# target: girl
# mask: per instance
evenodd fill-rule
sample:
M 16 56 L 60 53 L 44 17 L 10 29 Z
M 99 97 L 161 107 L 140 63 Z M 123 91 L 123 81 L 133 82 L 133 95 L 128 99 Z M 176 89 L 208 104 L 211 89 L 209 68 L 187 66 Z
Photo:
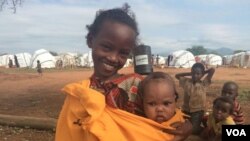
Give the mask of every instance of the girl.
M 137 44 L 137 38 L 139 34 L 136 22 L 133 13 L 129 10 L 129 6 L 126 5 L 122 8 L 118 8 L 107 10 L 97 12 L 96 18 L 92 24 L 87 26 L 88 31 L 89 31 L 86 37 L 88 47 L 92 49 L 92 55 L 94 66 L 94 73 L 86 83 L 81 82 L 79 83 L 70 85 L 65 87 L 64 90 L 67 94 L 64 105 L 60 114 L 56 131 L 56 141 L 76 141 L 84 139 L 87 136 L 95 141 L 96 137 L 85 129 L 86 126 L 82 127 L 84 121 L 89 121 L 84 119 L 89 116 L 93 112 L 84 106 L 96 108 L 93 103 L 89 105 L 82 101 L 85 95 L 80 89 L 85 85 L 92 90 L 98 91 L 104 95 L 106 104 L 110 107 L 127 111 L 131 113 L 135 113 L 135 111 L 141 111 L 136 106 L 135 102 L 137 93 L 137 87 L 142 78 L 140 75 L 136 74 L 123 75 L 118 73 L 125 63 L 130 53 Z M 191 128 L 188 122 L 185 124 L 177 124 L 174 126 L 181 126 L 181 130 L 174 132 L 172 132 L 183 138 L 184 138 L 188 135 Z M 89 101 L 102 103 L 101 98 L 99 100 L 91 98 Z M 97 112 L 92 114 L 98 114 Z

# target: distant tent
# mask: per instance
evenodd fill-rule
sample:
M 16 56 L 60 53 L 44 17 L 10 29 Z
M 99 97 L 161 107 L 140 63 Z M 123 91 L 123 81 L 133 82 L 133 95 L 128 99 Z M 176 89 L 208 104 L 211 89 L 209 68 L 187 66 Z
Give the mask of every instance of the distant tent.
M 123 67 L 128 67 L 132 65 L 133 64 L 133 60 L 129 58 L 128 58 L 126 62 Z
M 158 58 L 159 56 L 158 65 L 165 65 L 166 63 L 166 59 L 162 56 L 159 55 Z M 156 62 L 156 57 L 154 57 L 154 61 L 156 65 L 157 60 Z
M 94 66 L 92 56 L 92 51 L 87 52 L 89 53 L 84 53 L 81 59 L 81 62 L 82 66 L 87 67 L 93 67 Z
M 29 67 L 31 60 L 31 54 L 27 53 L 17 53 L 19 54 L 15 54 L 17 58 L 17 62 L 18 62 L 20 68 Z
M 206 54 L 204 55 L 199 55 L 197 56 L 201 62 L 205 62 L 207 65 L 216 66 L 218 65 L 222 65 L 222 57 L 214 54 Z
M 77 64 L 77 59 L 76 61 L 77 55 L 78 54 L 74 53 L 66 52 L 68 53 L 63 53 L 59 55 L 61 60 L 62 60 L 63 64 L 62 63 L 62 67 L 75 67 Z
M 31 59 L 30 66 L 32 68 L 36 68 L 37 64 L 37 60 L 39 60 L 41 63 L 42 68 L 55 68 L 56 60 L 54 56 L 48 51 L 44 49 L 40 49 L 40 50 L 35 51 Z
M 11 59 L 13 63 L 14 66 L 15 64 L 14 57 L 15 56 L 10 54 L 6 54 L 1 56 L 0 57 L 0 67 L 2 67 L 9 68 L 8 63 L 9 65 L 9 59 Z
M 225 55 L 227 56 L 223 56 L 223 65 L 230 65 L 232 61 L 233 57 L 233 55 Z
M 241 52 L 233 55 L 232 60 L 230 64 L 231 66 L 244 67 L 250 67 L 250 51 L 246 51 L 248 52 Z
M 191 68 L 192 66 L 195 62 L 195 60 L 194 56 L 191 52 L 184 50 L 178 50 L 180 51 L 176 51 L 170 54 L 174 57 L 173 58 L 171 62 L 170 61 L 170 66 L 176 67 L 179 68 Z

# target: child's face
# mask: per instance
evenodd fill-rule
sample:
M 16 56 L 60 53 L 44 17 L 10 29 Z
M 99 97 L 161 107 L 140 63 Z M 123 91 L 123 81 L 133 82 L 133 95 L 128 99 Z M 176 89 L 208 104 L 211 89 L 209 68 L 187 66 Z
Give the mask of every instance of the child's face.
M 117 22 L 105 21 L 97 35 L 93 37 L 93 35 L 91 38 L 88 42 L 88 46 L 93 49 L 92 50 L 92 54 L 94 66 L 94 75 L 102 79 L 108 79 L 113 76 L 117 74 L 118 70 L 122 68 L 126 61 L 131 51 L 135 45 L 136 38 L 136 34 L 133 29 L 128 26 L 124 24 L 118 23 Z
M 192 76 L 192 79 L 195 83 L 196 82 L 200 81 L 203 76 L 203 72 L 201 68 L 193 68 L 191 72 Z
M 238 93 L 238 90 L 236 85 L 232 84 L 227 84 L 229 85 L 224 86 L 222 90 L 222 96 L 226 96 L 232 99 L 233 100 L 237 97 Z
M 213 113 L 214 117 L 217 122 L 221 121 L 225 119 L 230 115 L 230 111 L 231 105 L 228 103 L 222 101 L 218 101 L 213 107 Z
M 172 117 L 174 116 L 175 112 L 176 105 L 175 98 L 174 90 L 173 86 L 168 84 L 168 82 L 164 80 L 160 81 L 160 82 L 155 80 L 151 80 L 145 87 L 144 89 L 143 102 L 144 111 L 146 116 L 147 117 L 159 123 L 161 123 L 168 120 Z

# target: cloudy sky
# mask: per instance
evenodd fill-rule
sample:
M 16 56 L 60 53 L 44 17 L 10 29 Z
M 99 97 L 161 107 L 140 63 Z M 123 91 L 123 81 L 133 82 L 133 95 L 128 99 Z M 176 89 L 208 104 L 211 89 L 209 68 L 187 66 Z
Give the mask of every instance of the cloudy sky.
M 16 15 L 7 7 L 0 13 L 0 53 L 14 53 L 27 52 L 32 53 L 36 50 L 42 48 L 60 53 L 63 52 L 74 52 L 83 53 L 89 50 L 86 44 L 85 37 L 87 31 L 85 26 L 93 21 L 97 10 L 102 9 L 106 9 L 116 7 L 121 7 L 124 2 L 128 2 L 132 9 L 135 13 L 140 31 L 140 39 L 142 43 L 152 46 L 152 53 L 167 52 L 189 48 L 193 45 L 202 45 L 206 48 L 215 49 L 225 47 L 235 50 L 241 49 L 244 50 L 250 50 L 250 0 L 125 0 L 127 1 L 119 0 L 25 0 L 22 7 L 18 7 Z

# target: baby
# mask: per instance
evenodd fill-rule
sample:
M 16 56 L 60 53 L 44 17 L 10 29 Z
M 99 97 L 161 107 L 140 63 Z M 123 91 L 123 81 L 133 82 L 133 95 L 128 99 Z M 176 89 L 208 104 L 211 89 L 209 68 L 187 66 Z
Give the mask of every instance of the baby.
M 159 123 L 164 123 L 162 122 L 168 121 L 174 117 L 177 113 L 183 115 L 180 110 L 176 108 L 176 102 L 178 98 L 178 93 L 177 95 L 175 84 L 173 80 L 170 75 L 167 74 L 162 72 L 154 72 L 149 75 L 140 83 L 138 91 L 139 94 L 142 98 L 141 102 L 143 103 L 144 116 L 155 121 Z M 174 119 L 177 120 L 177 121 L 182 119 Z M 179 116 L 182 117 L 184 116 Z

